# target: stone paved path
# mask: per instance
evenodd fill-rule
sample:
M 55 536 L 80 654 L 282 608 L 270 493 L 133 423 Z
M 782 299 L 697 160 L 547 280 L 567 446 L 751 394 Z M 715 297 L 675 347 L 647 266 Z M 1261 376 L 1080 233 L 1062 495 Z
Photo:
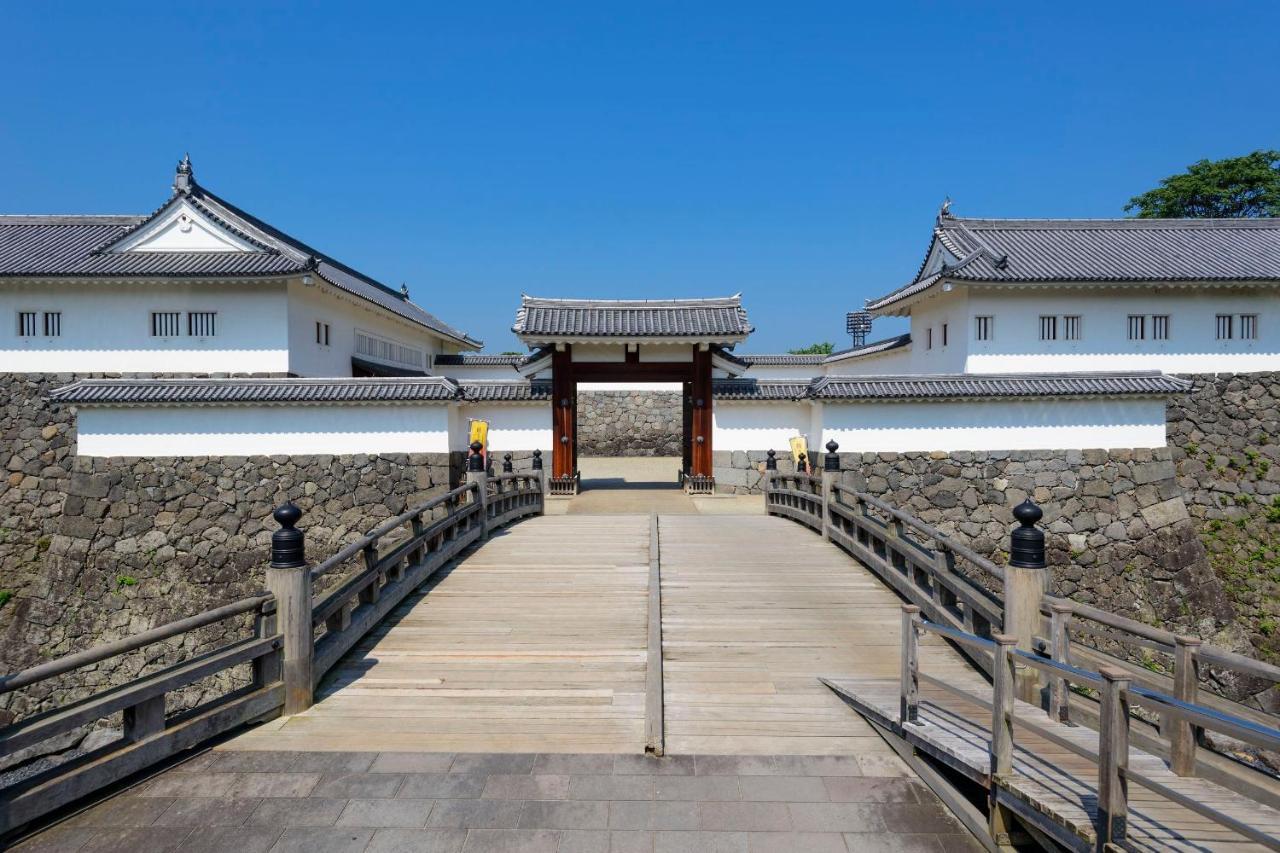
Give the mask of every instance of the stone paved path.
M 328 853 L 338 851 L 441 853 L 625 853 L 770 853 L 910 851 L 974 851 L 980 849 L 929 791 L 899 763 L 845 756 L 680 756 L 656 759 L 641 755 L 219 752 L 207 751 L 84 811 L 15 848 L 24 853 L 67 851 L 102 853 L 231 851 L 235 853 Z

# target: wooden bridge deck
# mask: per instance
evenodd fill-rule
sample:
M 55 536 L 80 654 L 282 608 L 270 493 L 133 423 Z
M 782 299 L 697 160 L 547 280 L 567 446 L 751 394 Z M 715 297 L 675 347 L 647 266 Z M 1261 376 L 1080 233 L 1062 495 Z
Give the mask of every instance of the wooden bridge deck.
M 620 516 L 607 519 L 565 516 L 530 519 L 498 534 L 408 599 L 350 653 L 321 685 L 315 705 L 302 714 L 267 724 L 227 744 L 232 749 L 478 752 L 642 752 L 644 743 L 647 603 L 650 517 Z

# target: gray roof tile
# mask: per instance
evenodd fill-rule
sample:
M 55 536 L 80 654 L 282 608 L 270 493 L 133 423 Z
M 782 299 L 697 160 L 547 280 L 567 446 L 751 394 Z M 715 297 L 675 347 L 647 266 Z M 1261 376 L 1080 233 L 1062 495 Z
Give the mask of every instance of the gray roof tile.
M 457 384 L 443 377 L 392 378 L 258 379 L 87 379 L 53 390 L 49 395 L 51 401 L 79 405 L 172 405 L 281 404 L 312 404 L 447 402 L 456 398 L 460 392 Z
M 923 266 L 910 284 L 866 304 L 868 309 L 879 310 L 928 289 L 943 278 L 956 281 L 1006 283 L 1069 282 L 1163 282 L 1280 281 L 1280 219 L 1155 219 L 1033 220 L 972 219 L 940 215 L 930 247 L 939 242 L 955 259 L 948 268 L 925 275 Z
M 516 380 L 512 381 L 498 380 L 496 381 L 472 381 L 460 383 L 463 398 L 469 401 L 491 402 L 496 401 L 502 402 L 545 401 L 551 398 L 551 384 L 550 380 L 522 381 Z
M 514 366 L 520 364 L 527 358 L 527 354 L 517 354 L 513 355 L 476 353 L 461 353 L 457 354 L 444 354 L 436 356 L 434 361 L 437 366 L 500 366 L 507 365 Z
M 761 380 L 745 378 L 713 379 L 712 395 L 715 400 L 746 400 L 779 401 L 803 399 L 807 396 L 810 382 L 803 380 Z
M 689 338 L 727 341 L 741 339 L 753 331 L 739 296 L 709 299 L 651 300 L 585 300 L 537 298 L 525 295 L 512 329 L 520 337 L 530 340 L 585 338 Z
M 1192 386 L 1189 381 L 1157 372 L 1129 373 L 999 374 L 917 375 L 848 377 L 828 376 L 815 379 L 808 392 L 814 399 L 829 400 L 947 399 L 966 398 L 1110 396 L 1146 395 L 1161 396 L 1188 392 Z

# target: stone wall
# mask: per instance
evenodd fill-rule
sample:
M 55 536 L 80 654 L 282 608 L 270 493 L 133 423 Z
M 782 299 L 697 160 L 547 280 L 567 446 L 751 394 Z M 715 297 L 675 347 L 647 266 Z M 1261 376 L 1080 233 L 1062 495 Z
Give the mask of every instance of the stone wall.
M 681 394 L 676 391 L 593 391 L 578 392 L 578 429 L 579 455 L 584 456 L 655 456 L 682 457 L 683 428 Z
M 117 458 L 75 458 L 75 422 L 69 408 L 49 406 L 45 393 L 73 379 L 68 376 L 20 376 L 0 374 L 0 465 L 0 599 L 0 671 L 11 671 L 121 637 L 252 594 L 262 588 L 274 507 L 289 498 L 303 509 L 309 557 L 317 562 L 383 520 L 443 491 L 461 477 L 459 454 L 365 456 Z M 11 695 L 0 705 L 0 724 L 131 674 L 144 667 L 179 658 L 224 636 L 215 631 L 189 638 L 182 647 L 160 647 L 112 668 L 102 664 L 71 679 Z

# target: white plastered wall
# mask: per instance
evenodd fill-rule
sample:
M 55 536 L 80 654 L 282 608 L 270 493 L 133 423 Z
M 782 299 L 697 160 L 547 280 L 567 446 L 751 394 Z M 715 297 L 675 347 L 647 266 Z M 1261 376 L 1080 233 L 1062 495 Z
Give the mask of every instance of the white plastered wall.
M 482 420 L 488 423 L 488 446 L 495 453 L 500 454 L 507 451 L 530 451 L 536 449 L 549 453 L 553 444 L 551 406 L 545 403 L 478 403 L 459 406 L 457 426 L 451 440 L 451 449 L 461 451 L 466 449 L 469 435 L 469 421 Z
M 1143 370 L 1160 370 L 1171 373 L 1250 372 L 1280 370 L 1280 294 L 1273 289 L 1183 288 L 1084 288 L 1056 285 L 1013 289 L 974 289 L 968 301 L 967 338 L 973 339 L 975 316 L 988 315 L 996 318 L 992 341 L 970 343 L 966 372 L 983 373 Z M 1079 341 L 1039 341 L 1039 316 L 1080 315 L 1082 331 Z M 1238 328 L 1240 314 L 1259 314 L 1257 340 L 1216 340 L 1216 314 L 1233 314 Z M 1152 314 L 1170 315 L 1170 339 L 1128 341 L 1128 315 L 1145 315 L 1149 334 Z
M 813 404 L 806 402 L 761 402 L 716 400 L 713 411 L 713 450 L 718 451 L 758 451 L 774 449 L 780 453 L 787 450 L 791 437 L 804 434 L 810 447 L 814 444 Z
M 972 451 L 1109 448 L 1153 448 L 1166 446 L 1165 401 L 1159 398 L 1075 399 L 909 402 L 824 403 L 819 445 L 834 437 L 844 452 Z
M 289 370 L 296 375 L 310 377 L 343 377 L 352 375 L 351 359 L 356 353 L 356 329 L 424 351 L 423 369 L 430 374 L 449 373 L 432 368 L 432 356 L 442 353 L 443 339 L 421 326 L 395 317 L 387 312 L 337 289 L 313 276 L 313 285 L 307 286 L 296 280 L 289 283 L 288 300 Z M 316 322 L 328 323 L 330 327 L 329 346 L 316 343 Z M 414 369 L 409 365 L 386 361 L 387 366 Z M 362 355 L 365 360 L 384 363 Z
M 441 453 L 450 450 L 450 404 L 364 405 L 340 406 L 117 407 L 81 406 L 77 413 L 77 454 L 84 456 L 140 456 L 144 457 L 286 455 L 385 453 Z
M 90 282 L 0 282 L 0 371 L 15 372 L 78 373 L 99 372 L 146 373 L 285 373 L 289 371 L 288 313 L 284 282 L 203 283 L 174 280 L 142 284 L 102 280 Z M 180 329 L 186 331 L 186 311 L 217 311 L 215 336 L 207 338 L 188 337 L 152 338 L 151 315 L 153 311 L 181 312 Z M 44 311 L 61 311 L 61 335 L 56 337 L 19 338 L 16 316 L 19 311 L 37 311 L 37 325 L 42 324 Z

